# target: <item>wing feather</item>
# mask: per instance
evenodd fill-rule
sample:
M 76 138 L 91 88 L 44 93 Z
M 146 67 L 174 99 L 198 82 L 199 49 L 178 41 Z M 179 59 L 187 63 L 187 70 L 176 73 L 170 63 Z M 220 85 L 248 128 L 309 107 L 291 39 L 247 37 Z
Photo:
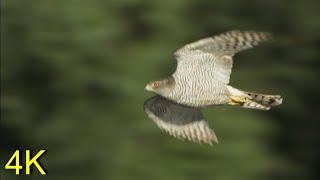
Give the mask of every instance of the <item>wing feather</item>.
M 225 84 L 229 84 L 230 75 L 232 70 L 233 60 L 233 55 L 241 51 L 252 48 L 262 42 L 267 41 L 271 39 L 271 35 L 265 32 L 243 31 L 234 30 L 226 33 L 215 36 L 202 39 L 186 45 L 181 48 L 174 53 L 174 55 L 178 62 L 177 72 L 187 72 L 184 70 L 179 68 L 184 68 L 191 65 L 194 67 L 199 67 L 199 63 L 203 67 L 206 65 L 211 66 L 211 68 L 204 68 L 204 70 L 214 71 L 214 77 Z M 187 65 L 180 65 L 185 64 Z
M 157 95 L 145 101 L 144 109 L 150 119 L 152 119 L 160 129 L 162 129 L 171 135 L 179 139 L 187 139 L 187 140 L 199 143 L 204 143 L 212 145 L 212 141 L 219 143 L 213 129 L 210 128 L 208 122 L 204 118 L 199 108 L 194 108 L 178 104 Z
M 218 54 L 227 55 L 233 56 L 234 54 L 244 50 L 252 48 L 262 42 L 264 42 L 272 39 L 271 33 L 264 32 L 244 31 L 234 30 L 219 35 L 202 39 L 188 44 L 177 50 L 174 54 L 177 58 L 178 57 L 189 51 L 200 50 L 214 55 Z

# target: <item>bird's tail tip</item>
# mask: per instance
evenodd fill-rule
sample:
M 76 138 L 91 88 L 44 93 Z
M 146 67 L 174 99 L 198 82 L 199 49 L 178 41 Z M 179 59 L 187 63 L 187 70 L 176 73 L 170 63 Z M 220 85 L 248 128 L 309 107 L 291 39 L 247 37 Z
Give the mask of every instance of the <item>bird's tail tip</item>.
M 279 95 L 268 95 L 256 93 L 248 92 L 244 92 L 249 96 L 250 100 L 251 100 L 262 105 L 271 107 L 281 105 L 283 101 L 283 98 Z
M 269 110 L 271 107 L 280 105 L 283 101 L 283 98 L 279 95 L 269 95 L 257 93 L 247 92 L 243 91 L 233 88 L 229 88 L 231 93 L 230 100 L 228 104 L 233 105 L 239 105 L 245 108 L 257 109 L 264 110 Z

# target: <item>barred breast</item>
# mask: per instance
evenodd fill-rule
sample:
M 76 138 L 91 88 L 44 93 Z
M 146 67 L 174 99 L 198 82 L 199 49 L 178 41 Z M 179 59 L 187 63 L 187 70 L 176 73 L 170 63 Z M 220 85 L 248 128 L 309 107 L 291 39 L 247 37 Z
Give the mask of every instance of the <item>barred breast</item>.
M 195 62 L 191 60 L 177 65 L 182 67 L 177 68 L 177 70 L 172 76 L 175 80 L 175 86 L 172 92 L 167 97 L 171 99 L 178 103 L 190 106 L 196 107 L 200 107 L 212 105 L 223 104 L 227 103 L 230 95 L 226 85 L 220 81 L 215 78 L 216 74 L 211 70 L 214 63 L 214 59 L 208 62 L 208 57 L 203 58 L 198 58 L 198 63 L 192 63 Z

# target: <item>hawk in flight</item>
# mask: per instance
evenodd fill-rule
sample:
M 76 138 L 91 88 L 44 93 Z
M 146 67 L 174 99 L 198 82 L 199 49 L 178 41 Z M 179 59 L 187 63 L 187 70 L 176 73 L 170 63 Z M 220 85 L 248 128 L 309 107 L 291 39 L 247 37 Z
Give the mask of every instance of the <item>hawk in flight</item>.
M 183 139 L 187 139 L 194 142 L 212 144 L 212 142 L 218 143 L 218 139 L 201 112 L 201 108 L 207 107 L 213 105 L 228 104 L 248 108 L 263 110 L 269 110 L 272 106 L 276 106 L 282 104 L 282 98 L 278 95 L 269 95 L 243 91 L 229 85 L 229 81 L 233 63 L 233 56 L 240 51 L 252 48 L 260 43 L 271 39 L 269 33 L 248 31 L 231 31 L 220 35 L 206 38 L 186 45 L 176 51 L 173 55 L 177 61 L 177 67 L 175 72 L 167 78 L 160 80 L 148 83 L 145 88 L 148 91 L 155 92 L 157 95 L 145 101 L 144 105 L 144 109 L 148 116 L 155 122 L 157 126 L 176 138 Z

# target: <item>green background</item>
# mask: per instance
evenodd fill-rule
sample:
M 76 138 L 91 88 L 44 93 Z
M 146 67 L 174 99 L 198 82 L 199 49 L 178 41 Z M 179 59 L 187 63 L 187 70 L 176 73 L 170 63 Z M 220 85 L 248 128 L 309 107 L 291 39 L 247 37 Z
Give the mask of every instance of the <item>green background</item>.
M 288 0 L 243 0 L 239 1 L 223 0 L 172 0 L 150 1 L 128 0 L 56 0 L 52 1 L 38 0 L 1 0 L 1 89 L 0 174 L 1 180 L 14 179 L 116 179 L 140 179 L 164 180 L 214 179 L 218 180 L 283 179 L 297 180 L 304 179 L 319 179 L 320 151 L 319 93 L 320 21 L 319 1 L 313 0 L 296 1 Z M 188 42 L 234 29 L 267 31 L 275 34 L 275 41 L 244 52 L 235 56 L 234 67 L 230 84 L 241 89 L 272 94 L 281 94 L 284 98 L 283 104 L 267 112 L 223 106 L 207 109 L 203 112 L 218 135 L 221 144 L 211 147 L 177 140 L 160 131 L 152 121 L 148 119 L 142 108 L 143 102 L 153 94 L 144 91 L 144 87 L 147 82 L 167 76 L 175 70 L 176 63 L 172 55 L 173 51 Z M 35 168 L 31 176 L 14 176 L 14 170 L 4 171 L 4 165 L 15 149 L 32 149 L 34 153 L 40 149 L 46 149 L 47 153 L 41 159 L 42 165 L 46 168 L 48 175 L 43 178 Z

